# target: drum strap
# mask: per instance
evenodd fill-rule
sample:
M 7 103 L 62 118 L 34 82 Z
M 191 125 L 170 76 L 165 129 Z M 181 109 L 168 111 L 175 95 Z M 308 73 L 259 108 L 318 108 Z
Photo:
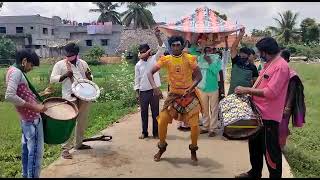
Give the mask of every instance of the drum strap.
M 263 72 L 260 76 L 259 74 L 259 76 L 254 84 L 252 88 L 256 88 L 260 83 L 261 82 L 263 77 L 267 71 L 272 65 L 275 61 L 274 59 L 269 65 Z M 279 56 L 275 57 L 278 58 L 278 57 Z
M 42 97 L 38 94 L 35 88 L 31 83 L 25 74 L 17 64 L 16 63 L 12 65 L 17 68 L 21 71 L 25 78 L 31 91 L 36 95 L 38 101 L 39 100 L 40 102 L 44 102 L 43 101 Z
M 102 135 L 98 137 L 88 138 L 83 140 L 83 142 L 94 141 L 108 141 L 112 140 L 112 136 L 104 135 Z

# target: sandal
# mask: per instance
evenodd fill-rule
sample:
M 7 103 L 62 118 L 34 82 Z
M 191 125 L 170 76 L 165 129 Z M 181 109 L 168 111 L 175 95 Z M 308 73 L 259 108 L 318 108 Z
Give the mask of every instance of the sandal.
M 68 150 L 66 150 L 62 151 L 62 155 L 61 153 L 62 158 L 67 159 L 72 159 L 72 157 L 73 159 L 72 154 L 70 154 Z
M 79 147 L 75 149 L 79 150 L 92 149 L 92 147 L 84 144 L 83 144 Z

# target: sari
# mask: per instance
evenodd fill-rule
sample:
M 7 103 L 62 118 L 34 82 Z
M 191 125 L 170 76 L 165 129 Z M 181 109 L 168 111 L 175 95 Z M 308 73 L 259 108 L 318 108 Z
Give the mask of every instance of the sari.
M 279 143 L 282 149 L 286 144 L 286 140 L 290 134 L 289 125 L 290 119 L 292 116 L 292 126 L 295 127 L 303 127 L 303 126 L 305 122 L 305 118 L 306 110 L 304 98 L 304 87 L 301 80 L 296 72 L 290 69 L 290 78 L 287 95 L 286 100 L 286 107 L 291 108 L 291 109 L 288 114 L 284 114 L 279 126 Z

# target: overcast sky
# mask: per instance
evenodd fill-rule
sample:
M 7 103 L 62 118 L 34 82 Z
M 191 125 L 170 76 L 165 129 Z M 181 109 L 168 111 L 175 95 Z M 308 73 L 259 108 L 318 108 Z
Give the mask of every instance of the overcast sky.
M 244 25 L 249 32 L 254 28 L 259 29 L 263 29 L 267 26 L 275 24 L 273 17 L 278 17 L 278 12 L 282 12 L 286 10 L 291 10 L 299 13 L 298 24 L 299 25 L 302 19 L 308 17 L 315 18 L 318 23 L 320 22 L 320 2 L 158 2 L 157 6 L 150 8 L 155 20 L 158 22 L 169 22 L 178 20 L 180 17 L 192 14 L 197 7 L 205 6 L 227 15 L 229 20 Z M 32 15 L 39 14 L 46 17 L 51 17 L 56 15 L 62 18 L 66 18 L 80 22 L 90 22 L 97 19 L 100 13 L 88 13 L 89 9 L 96 8 L 96 6 L 90 2 L 4 2 L 0 15 L 8 16 L 25 15 Z M 122 13 L 126 8 L 125 4 L 117 10 Z

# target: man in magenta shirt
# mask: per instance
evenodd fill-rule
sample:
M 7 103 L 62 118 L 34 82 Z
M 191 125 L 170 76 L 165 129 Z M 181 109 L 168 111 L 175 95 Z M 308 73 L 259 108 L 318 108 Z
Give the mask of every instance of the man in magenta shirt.
M 250 171 L 241 174 L 235 177 L 238 178 L 261 178 L 263 166 L 263 154 L 267 163 L 270 178 L 281 178 L 282 172 L 282 155 L 279 143 L 279 135 L 278 131 L 280 122 L 282 119 L 290 74 L 288 63 L 279 55 L 280 50 L 276 40 L 270 37 L 266 37 L 257 42 L 256 46 L 260 54 L 260 58 L 266 62 L 265 66 L 261 71 L 259 76 L 262 77 L 256 88 L 243 87 L 239 86 L 235 88 L 235 93 L 240 95 L 243 94 L 248 94 L 252 95 L 253 101 L 261 113 L 264 127 L 253 137 L 249 139 L 249 146 L 250 162 L 252 167 Z

